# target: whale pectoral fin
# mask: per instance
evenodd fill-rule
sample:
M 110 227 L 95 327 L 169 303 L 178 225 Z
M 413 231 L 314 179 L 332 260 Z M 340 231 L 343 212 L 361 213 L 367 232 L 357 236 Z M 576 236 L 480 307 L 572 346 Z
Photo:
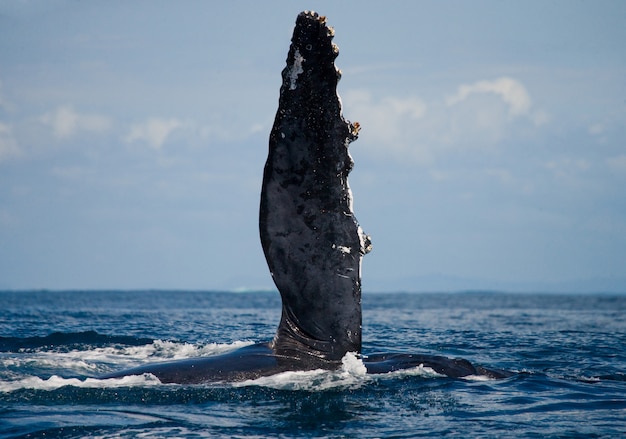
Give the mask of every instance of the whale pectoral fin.
M 382 354 L 368 355 L 364 362 L 368 372 L 377 374 L 386 373 L 418 367 L 424 367 L 429 368 L 442 375 L 455 378 L 467 376 L 476 374 L 476 370 L 472 364 L 468 361 L 463 359 L 451 359 L 446 357 L 414 354 Z
M 419 367 L 430 368 L 439 374 L 454 378 L 458 378 L 470 376 L 483 376 L 496 379 L 507 378 L 514 374 L 507 371 L 495 369 L 489 369 L 479 366 L 475 366 L 466 359 L 439 356 L 416 354 L 410 354 L 390 353 L 388 354 L 378 354 L 368 355 L 363 361 L 369 374 L 382 374 Z
M 278 355 L 301 360 L 300 368 L 306 368 L 316 362 L 326 368 L 333 368 L 347 352 L 361 352 L 361 292 L 360 269 L 362 256 L 371 249 L 371 242 L 358 225 L 352 210 L 352 196 L 347 179 L 353 164 L 347 146 L 357 138 L 360 124 L 346 122 L 341 113 L 341 103 L 336 90 L 340 74 L 334 63 L 339 51 L 332 42 L 333 32 L 324 18 L 315 13 L 306 11 L 298 15 L 285 68 L 282 73 L 283 82 L 280 91 L 279 106 L 270 137 L 268 158 L 265 166 L 261 197 L 259 226 L 262 245 L 269 268 L 283 302 L 282 318 L 272 346 Z

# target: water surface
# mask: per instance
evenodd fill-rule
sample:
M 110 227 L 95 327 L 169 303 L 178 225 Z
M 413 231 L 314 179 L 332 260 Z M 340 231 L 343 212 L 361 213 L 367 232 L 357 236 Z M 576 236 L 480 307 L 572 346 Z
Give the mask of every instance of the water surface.
M 516 372 L 513 377 L 502 380 L 445 378 L 423 368 L 380 376 L 365 375 L 357 358 L 349 357 L 342 371 L 286 373 L 249 382 L 200 385 L 164 385 L 150 375 L 112 380 L 93 379 L 99 374 L 148 362 L 215 354 L 272 337 L 280 317 L 280 300 L 277 293 L 233 293 L 174 291 L 25 291 L 0 293 L 0 437 L 191 437 L 363 437 L 617 437 L 626 435 L 626 295 L 607 295 L 470 293 L 448 294 L 364 294 L 364 354 L 387 351 L 428 353 L 466 358 L 475 363 Z

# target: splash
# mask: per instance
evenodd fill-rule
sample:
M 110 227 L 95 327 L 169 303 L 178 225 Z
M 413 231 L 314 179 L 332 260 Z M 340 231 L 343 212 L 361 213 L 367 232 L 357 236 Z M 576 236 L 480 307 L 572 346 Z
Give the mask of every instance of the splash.
M 52 391 L 66 386 L 70 386 L 84 388 L 101 388 L 124 387 L 147 386 L 161 385 L 161 382 L 155 377 L 149 374 L 145 374 L 141 376 L 128 376 L 116 379 L 99 380 L 94 378 L 88 378 L 83 380 L 76 378 L 64 378 L 54 375 L 46 379 L 38 377 L 29 377 L 14 381 L 7 381 L 9 382 L 0 381 L 0 392 L 6 393 L 24 389 L 30 389 Z
M 323 391 L 335 389 L 358 388 L 371 381 L 372 375 L 367 375 L 367 371 L 361 359 L 354 353 L 348 351 L 342 359 L 342 366 L 338 370 L 332 371 L 320 369 L 308 371 L 290 371 L 233 384 L 234 387 L 242 387 L 253 386 L 266 387 L 280 390 L 303 391 Z
M 81 387 L 108 387 L 153 384 L 153 382 L 140 377 L 137 382 L 132 381 L 81 379 L 87 376 L 103 374 L 125 367 L 133 367 L 148 362 L 167 361 L 220 354 L 235 350 L 254 343 L 247 341 L 236 341 L 232 343 L 210 343 L 202 345 L 159 340 L 142 346 L 118 346 L 94 347 L 84 350 L 75 349 L 62 352 L 55 350 L 40 350 L 24 353 L 8 353 L 0 356 L 0 392 L 9 392 L 20 389 L 36 389 L 51 390 L 67 385 Z M 158 379 L 151 377 L 158 383 Z

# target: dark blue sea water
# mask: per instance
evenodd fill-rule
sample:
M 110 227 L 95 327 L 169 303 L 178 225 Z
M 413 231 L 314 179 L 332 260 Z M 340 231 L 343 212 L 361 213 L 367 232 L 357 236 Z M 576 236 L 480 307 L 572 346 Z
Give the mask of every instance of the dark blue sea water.
M 481 365 L 515 371 L 511 378 L 492 381 L 479 376 L 460 380 L 441 377 L 424 368 L 381 376 L 364 375 L 358 359 L 348 358 L 342 371 L 288 373 L 243 383 L 200 385 L 163 385 L 151 376 L 104 380 L 89 377 L 147 362 L 214 354 L 272 337 L 281 314 L 278 293 L 231 293 L 168 291 L 136 291 L 68 292 L 34 291 L 30 292 L 0 292 L 0 437 L 63 438 L 95 437 L 104 438 L 157 437 L 195 438 L 322 437 L 376 438 L 433 437 L 505 437 L 528 438 L 559 437 L 626 437 L 626 295 L 562 295 L 479 293 L 439 294 L 363 294 L 364 354 L 380 351 L 417 352 L 463 357 Z

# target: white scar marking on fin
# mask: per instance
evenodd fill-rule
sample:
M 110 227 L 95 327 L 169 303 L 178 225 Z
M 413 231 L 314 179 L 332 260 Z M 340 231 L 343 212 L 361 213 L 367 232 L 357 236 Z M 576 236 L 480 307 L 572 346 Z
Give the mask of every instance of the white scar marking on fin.
M 344 253 L 349 254 L 351 253 L 351 248 L 344 246 L 333 244 L 332 247 L 333 249 L 337 249 Z
M 294 62 L 290 69 L 290 85 L 289 90 L 296 90 L 296 82 L 299 75 L 303 72 L 302 64 L 305 60 L 301 55 L 297 48 L 294 55 Z
M 365 254 L 366 254 L 370 252 L 372 248 L 371 239 L 369 235 L 365 234 L 361 227 L 359 225 L 358 230 L 358 234 L 360 242 L 361 247 L 361 251 Z

